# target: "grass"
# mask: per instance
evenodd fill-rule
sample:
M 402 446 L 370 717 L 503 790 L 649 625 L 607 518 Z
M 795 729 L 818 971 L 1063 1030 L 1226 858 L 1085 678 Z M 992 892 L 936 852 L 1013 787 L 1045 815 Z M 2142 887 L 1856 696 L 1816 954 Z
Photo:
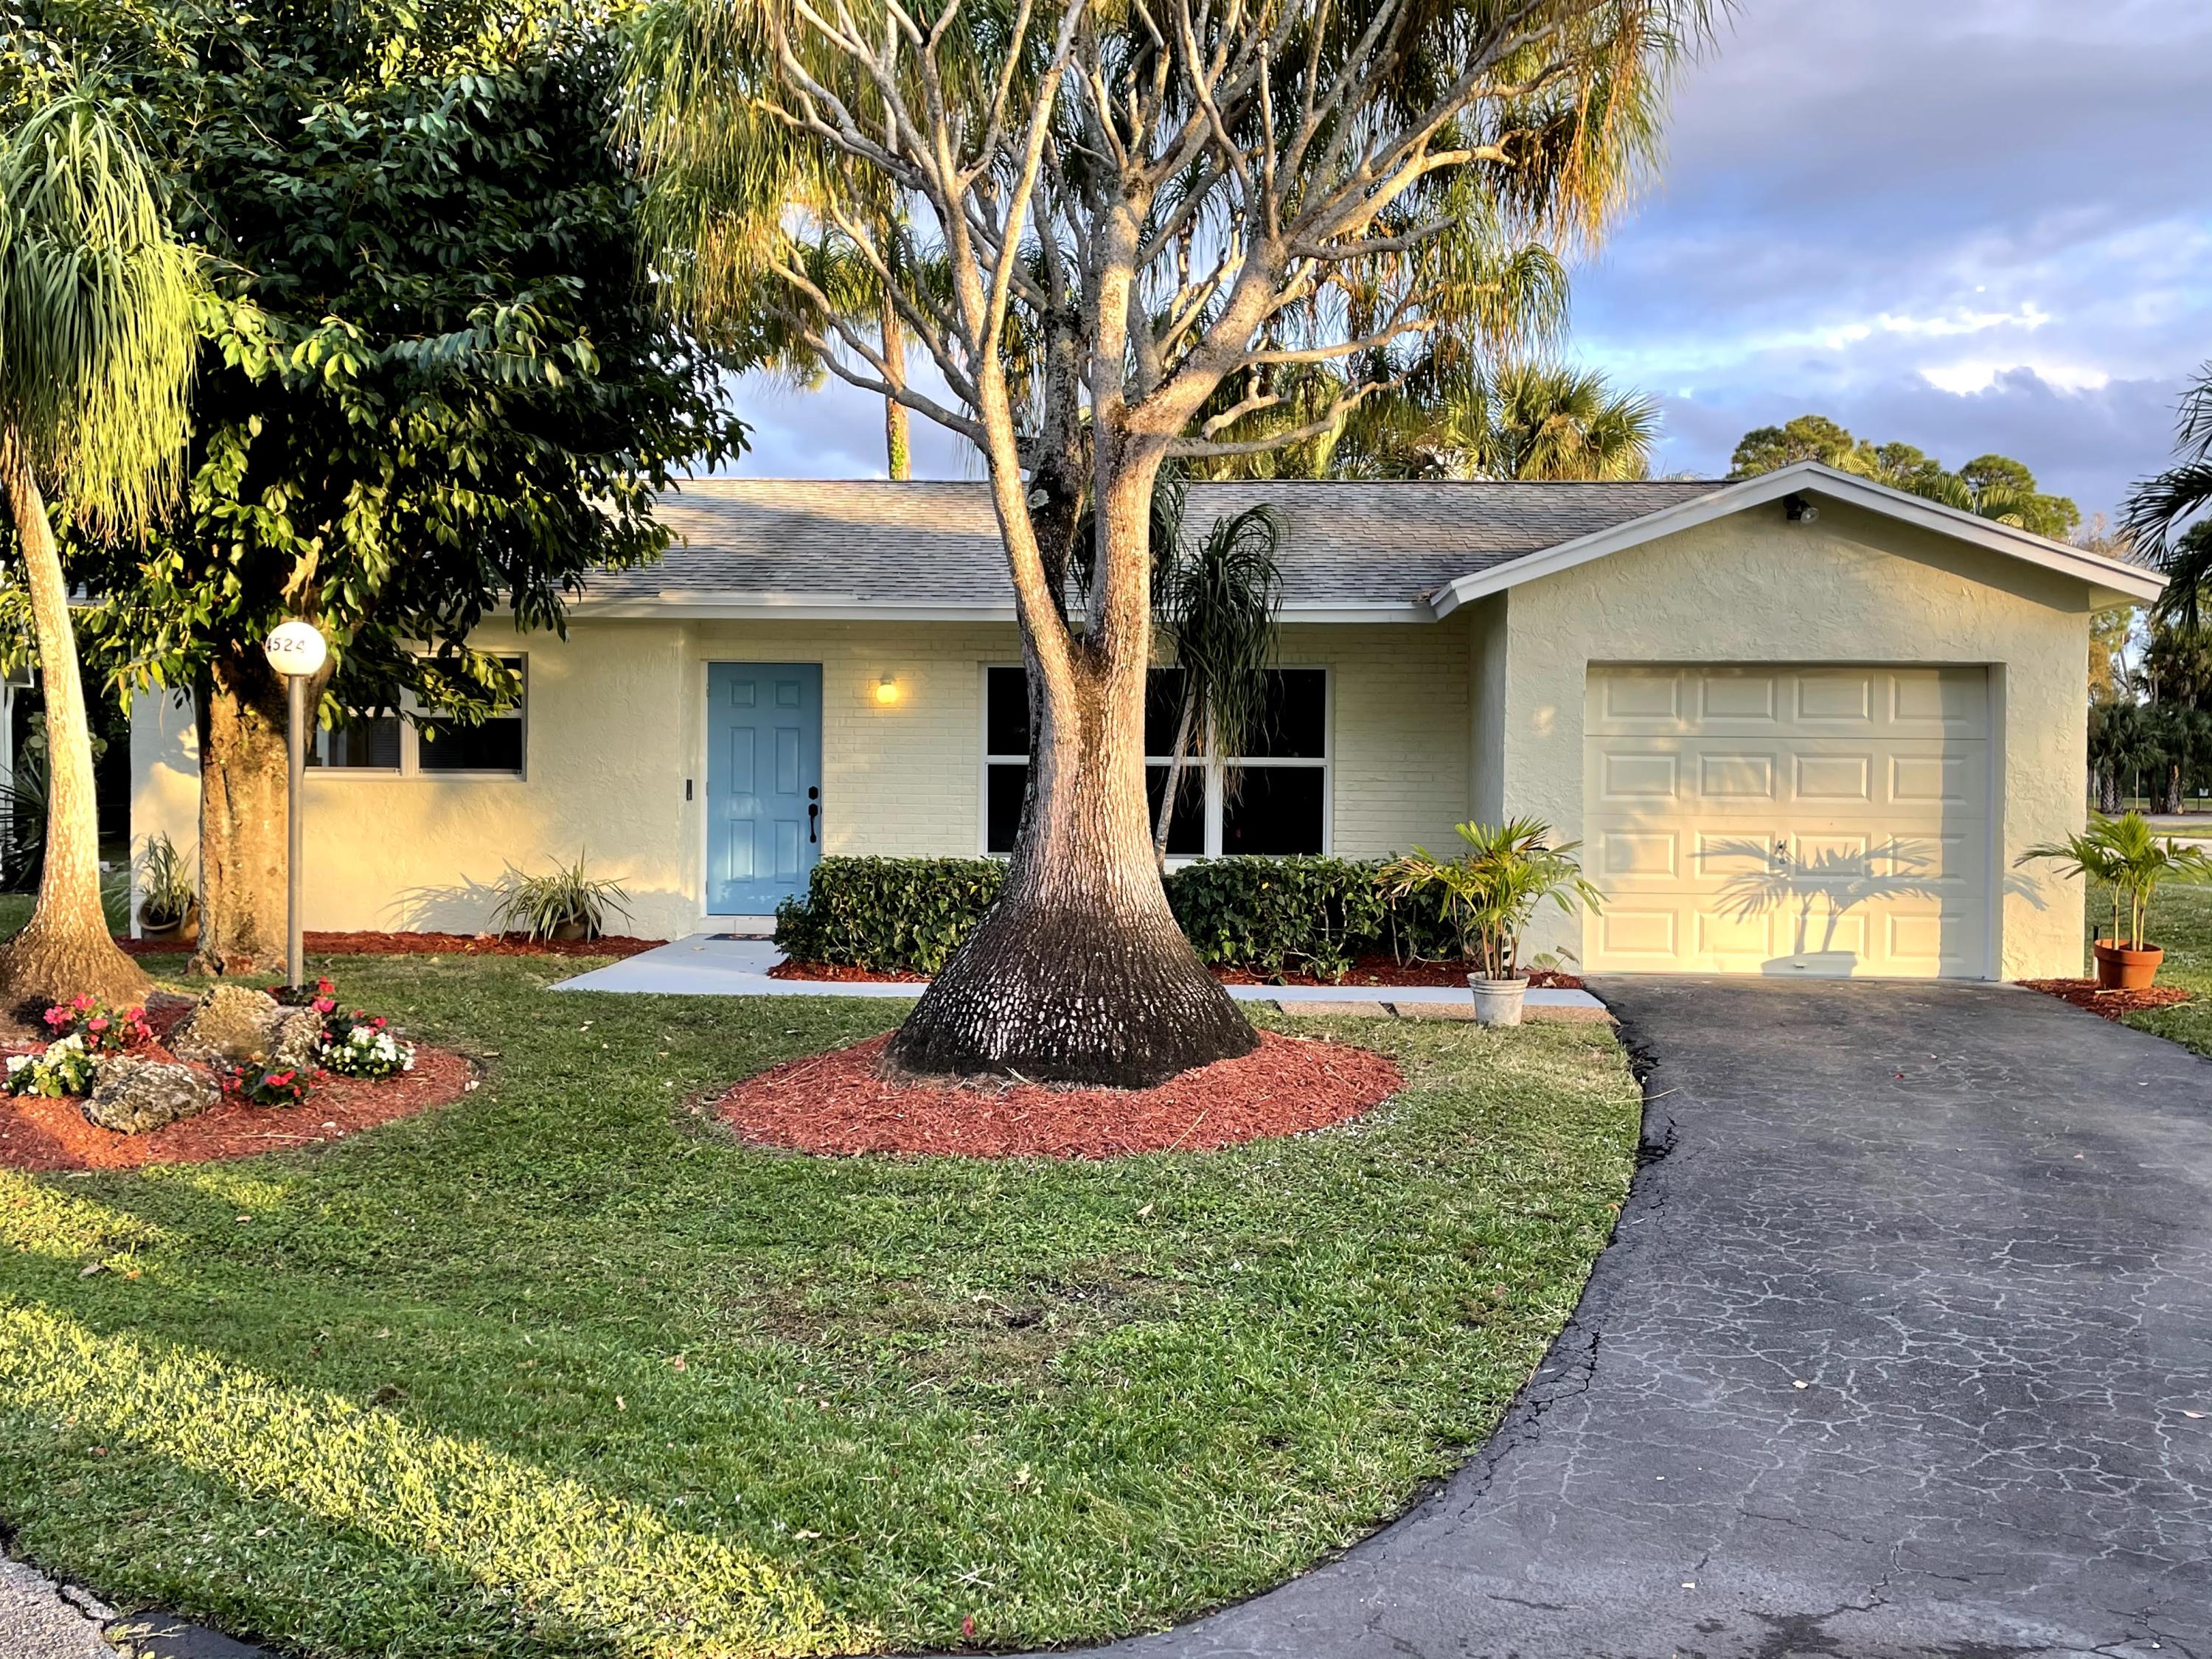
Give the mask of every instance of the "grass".
M 1281 1579 L 1383 1520 L 1488 1432 L 1570 1311 L 1627 1186 L 1638 1103 L 1623 1055 L 1603 1029 L 1300 1021 L 1397 1056 L 1410 1087 L 1368 1121 L 1289 1142 L 1094 1164 L 798 1158 L 745 1151 L 702 1131 L 680 1108 L 690 1091 L 883 1029 L 900 1005 L 827 999 L 738 1000 L 547 994 L 566 965 L 535 959 L 349 958 L 331 965 L 348 996 L 487 1058 L 487 1085 L 453 1108 L 311 1154 L 124 1176 L 33 1179 L 0 1172 L 0 1516 L 29 1557 L 125 1601 L 155 1602 L 312 1654 L 341 1656 L 730 1656 L 1093 1639 L 1183 1617 Z

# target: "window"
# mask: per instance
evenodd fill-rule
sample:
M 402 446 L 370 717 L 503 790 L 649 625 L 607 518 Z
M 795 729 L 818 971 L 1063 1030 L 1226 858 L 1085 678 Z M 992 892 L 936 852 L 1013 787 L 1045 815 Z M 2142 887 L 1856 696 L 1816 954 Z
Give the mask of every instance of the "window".
M 1214 758 L 1200 734 L 1185 762 L 1170 834 L 1170 856 L 1318 854 L 1327 850 L 1328 818 L 1328 672 L 1316 667 L 1271 670 L 1266 715 L 1247 742 L 1248 754 Z M 993 666 L 986 669 L 984 849 L 992 854 L 1011 853 L 1018 827 L 1028 782 L 1029 718 L 1026 676 L 1020 667 Z M 1146 731 L 1148 810 L 1156 823 L 1182 707 L 1181 671 L 1154 668 L 1148 686 Z
M 414 720 L 391 714 L 368 715 L 318 732 L 308 757 L 308 765 L 339 771 L 406 775 L 521 775 L 525 773 L 527 685 L 525 658 L 502 658 L 505 665 L 525 677 L 524 697 L 514 708 L 474 726 L 447 724 L 427 732 Z

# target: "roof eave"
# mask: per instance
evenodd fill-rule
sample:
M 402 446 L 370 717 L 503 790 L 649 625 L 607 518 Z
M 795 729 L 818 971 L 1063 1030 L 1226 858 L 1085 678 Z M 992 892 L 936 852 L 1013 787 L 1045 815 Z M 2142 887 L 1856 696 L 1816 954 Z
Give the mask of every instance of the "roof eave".
M 2141 569 L 1813 462 L 1801 462 L 1531 555 L 1454 580 L 1431 596 L 1438 618 L 1473 600 L 1802 491 L 1814 492 L 2082 580 L 2092 588 L 2092 605 L 2142 604 L 2158 597 L 2166 579 L 2156 572 Z
M 943 604 L 916 600 L 714 590 L 665 590 L 654 595 L 600 599 L 587 594 L 570 605 L 570 616 L 580 620 L 665 619 L 750 621 L 1014 623 L 1018 617 L 1012 599 L 976 604 Z M 1293 602 L 1281 606 L 1280 620 L 1296 623 L 1431 623 L 1439 615 L 1425 600 L 1396 601 Z

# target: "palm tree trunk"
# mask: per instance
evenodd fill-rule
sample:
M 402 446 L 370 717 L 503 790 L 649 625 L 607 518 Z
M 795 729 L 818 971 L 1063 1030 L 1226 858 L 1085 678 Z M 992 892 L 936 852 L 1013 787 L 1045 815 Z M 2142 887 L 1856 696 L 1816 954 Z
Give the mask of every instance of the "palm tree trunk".
M 891 480 L 903 481 L 911 477 L 908 410 L 895 398 L 886 397 L 884 403 L 887 473 Z M 893 301 L 886 292 L 881 307 L 881 346 L 890 384 L 895 388 L 904 386 L 904 344 L 902 326 Z
M 283 684 L 256 648 L 219 654 L 196 694 L 201 767 L 199 848 L 202 886 L 199 945 L 193 964 L 197 971 L 215 975 L 260 973 L 281 969 L 287 956 L 286 879 L 288 819 L 287 703 Z
M 1153 853 L 1145 790 L 1144 717 L 1149 638 L 1140 611 L 1136 621 L 1076 650 L 1062 672 L 1048 672 L 1032 641 L 1024 640 L 1035 717 L 1030 797 L 1001 898 L 930 987 L 890 1043 L 892 1063 L 918 1073 L 1015 1073 L 1042 1080 L 1125 1087 L 1150 1087 L 1189 1068 L 1252 1051 L 1258 1036 L 1199 959 L 1170 910 Z M 1101 501 L 1103 572 L 1114 559 L 1146 555 L 1153 474 L 1133 470 Z
M 36 905 L 27 927 L 0 950 L 0 1004 L 14 1006 L 87 994 L 118 1005 L 141 1000 L 149 984 L 146 975 L 112 940 L 102 907 L 100 883 L 97 807 L 87 708 L 68 606 L 68 589 L 42 492 L 20 447 L 11 434 L 0 441 L 0 470 L 22 556 L 44 689 L 49 770 L 46 847 Z
M 2182 794 L 2181 767 L 2177 763 L 2168 763 L 2162 806 L 2164 812 L 2169 815 L 2178 814 L 2181 811 Z
M 1194 718 L 1197 701 L 1195 686 L 1187 686 L 1155 828 L 1153 842 L 1156 866 L 1164 871 L 1174 811 Z

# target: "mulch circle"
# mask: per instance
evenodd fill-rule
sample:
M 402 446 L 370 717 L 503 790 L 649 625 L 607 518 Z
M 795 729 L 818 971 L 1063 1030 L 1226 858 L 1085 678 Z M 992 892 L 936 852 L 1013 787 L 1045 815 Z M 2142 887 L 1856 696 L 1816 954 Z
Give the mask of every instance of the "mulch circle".
M 318 1079 L 308 1099 L 291 1107 L 254 1106 L 228 1097 L 203 1113 L 152 1132 L 127 1135 L 96 1127 L 85 1121 L 76 1099 L 0 1096 L 0 1167 L 37 1172 L 131 1169 L 155 1163 L 202 1163 L 322 1145 L 449 1103 L 473 1088 L 472 1063 L 456 1052 L 416 1044 L 413 1070 L 384 1081 L 325 1075 Z M 167 1058 L 166 1052 L 149 1050 L 149 1057 Z
M 2017 981 L 2026 988 L 2063 1000 L 2114 1021 L 2125 1013 L 2172 1006 L 2194 1000 L 2194 994 L 2182 988 L 2156 986 L 2139 990 L 2101 990 L 2094 978 L 2031 980 Z
M 1221 983 L 1247 985 L 1465 987 L 1467 969 L 1456 963 L 1423 962 L 1400 963 L 1386 954 L 1359 957 L 1352 970 L 1342 980 L 1328 980 L 1310 974 L 1288 973 L 1273 979 L 1244 970 L 1214 969 L 1213 975 Z M 879 971 L 848 965 L 785 960 L 768 969 L 769 977 L 801 981 L 886 983 L 925 983 L 928 976 L 912 972 Z M 1577 975 L 1556 970 L 1534 969 L 1528 976 L 1531 988 L 1581 989 L 1583 983 Z
M 447 933 L 308 932 L 304 934 L 304 950 L 319 955 L 464 955 L 626 957 L 659 947 L 668 941 L 623 936 L 603 936 L 596 939 L 570 941 L 531 940 L 518 935 L 465 934 Z M 119 936 L 116 941 L 129 955 L 140 956 L 189 953 L 196 945 L 174 940 L 135 939 Z
M 1105 1158 L 1157 1151 L 1207 1151 L 1340 1123 L 1377 1106 L 1403 1085 L 1402 1073 L 1389 1059 L 1360 1048 L 1263 1032 L 1254 1053 L 1192 1070 L 1154 1088 L 1133 1091 L 1057 1087 L 991 1079 L 956 1082 L 893 1079 L 878 1069 L 889 1035 L 771 1068 L 703 1103 L 701 1109 L 747 1145 L 827 1155 L 884 1153 L 985 1158 Z

